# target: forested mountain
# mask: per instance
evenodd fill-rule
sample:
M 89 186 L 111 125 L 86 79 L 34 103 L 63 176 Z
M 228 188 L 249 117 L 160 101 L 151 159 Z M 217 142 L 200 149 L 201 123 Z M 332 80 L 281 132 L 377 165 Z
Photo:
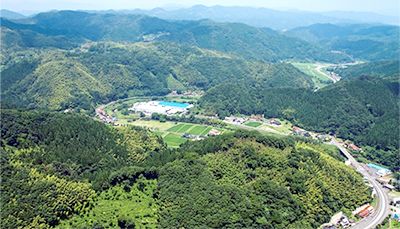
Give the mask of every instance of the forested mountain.
M 144 227 L 225 227 L 302 228 L 315 227 L 329 220 L 330 216 L 339 210 L 348 211 L 371 200 L 368 188 L 355 170 L 330 156 L 340 157 L 337 151 L 329 151 L 314 143 L 292 138 L 274 138 L 243 130 L 197 142 L 187 142 L 179 150 L 164 149 L 162 140 L 146 130 L 130 127 L 113 128 L 80 115 L 19 110 L 3 107 L 1 117 L 1 161 L 2 171 L 1 226 L 5 228 L 55 226 L 61 223 L 61 227 L 125 227 L 129 226 Z
M 4 9 L 1 9 L 0 12 L 0 17 L 4 18 L 15 19 L 25 18 L 25 16 L 19 13 Z
M 341 81 L 315 92 L 305 89 L 298 89 L 276 88 L 266 89 L 240 84 L 225 84 L 217 86 L 206 92 L 198 104 L 209 113 L 218 113 L 221 119 L 231 114 L 243 114 L 247 115 L 256 114 L 263 114 L 267 117 L 283 117 L 295 124 L 308 130 L 318 131 L 326 133 L 332 132 L 345 139 L 350 139 L 359 144 L 373 146 L 374 150 L 367 151 L 364 156 L 396 169 L 400 170 L 400 156 L 398 136 L 400 130 L 399 97 L 399 84 L 398 79 L 383 79 L 367 76 L 362 76 L 357 78 Z M 382 154 L 381 150 L 388 152 Z
M 212 6 L 196 5 L 189 8 L 184 8 L 173 10 L 166 10 L 162 8 L 155 8 L 151 10 L 143 10 L 139 9 L 131 10 L 124 10 L 90 11 L 88 12 L 104 13 L 144 14 L 165 19 L 180 20 L 194 20 L 209 19 L 220 22 L 238 22 L 257 27 L 267 27 L 279 30 L 290 29 L 302 26 L 308 26 L 317 23 L 330 23 L 334 24 L 339 23 L 372 23 L 399 24 L 399 17 L 382 15 L 366 12 L 348 12 L 344 11 L 322 12 L 312 12 L 292 10 L 285 11 L 263 8 L 232 6 L 222 6 L 218 5 Z
M 371 62 L 360 64 L 347 66 L 346 68 L 340 68 L 334 69 L 334 72 L 337 73 L 344 79 L 355 77 L 362 75 L 367 75 L 380 77 L 385 78 L 390 77 L 399 79 L 400 75 L 400 60 L 383 60 L 381 61 Z
M 91 208 L 95 197 L 94 190 L 101 190 L 110 186 L 108 179 L 112 172 L 129 164 L 137 163 L 144 160 L 151 151 L 158 151 L 164 148 L 164 143 L 161 139 L 147 130 L 134 127 L 112 128 L 82 115 L 54 113 L 35 111 L 18 110 L 2 107 L 1 118 L 1 149 L 2 153 L 1 162 L 1 177 L 2 181 L 1 190 L 1 227 L 6 228 L 55 226 L 62 220 L 73 214 L 81 214 Z
M 311 44 L 300 39 L 288 37 L 274 32 L 270 33 L 268 30 L 255 28 L 244 24 L 232 23 L 217 23 L 209 21 L 167 21 L 157 18 L 140 15 L 104 14 L 91 14 L 83 12 L 64 11 L 37 14 L 31 18 L 19 20 L 17 24 L 3 22 L 4 32 L 17 33 L 23 41 L 27 38 L 29 42 L 20 42 L 23 47 L 31 47 L 35 45 L 47 47 L 49 45 L 36 42 L 31 36 L 25 37 L 23 33 L 33 33 L 33 37 L 42 35 L 54 39 L 60 39 L 66 37 L 73 37 L 75 41 L 86 39 L 93 41 L 98 41 L 102 40 L 120 42 L 130 42 L 145 41 L 154 39 L 166 41 L 171 41 L 224 52 L 255 60 L 263 60 L 273 62 L 278 62 L 284 60 L 298 60 L 334 62 L 342 62 L 352 60 L 348 56 L 330 52 L 317 45 Z M 69 48 L 69 44 L 65 44 L 65 48 Z
M 265 87 L 301 87 L 312 88 L 312 82 L 309 76 L 304 74 L 289 64 L 272 64 L 261 61 L 249 61 L 230 55 L 213 51 L 167 42 L 138 43 L 129 45 L 108 42 L 104 54 L 104 43 L 93 43 L 87 52 L 45 51 L 34 57 L 20 59 L 3 70 L 1 79 L 2 101 L 6 103 L 24 107 L 53 109 L 80 108 L 87 110 L 93 110 L 94 105 L 130 96 L 145 95 L 164 95 L 174 90 L 206 90 L 221 83 L 232 82 L 246 82 L 252 84 L 259 84 Z
M 400 30 L 399 26 L 385 25 L 374 25 L 364 24 L 344 25 L 322 24 L 316 24 L 310 26 L 297 28 L 287 31 L 285 34 L 318 44 L 319 44 L 329 50 L 333 50 L 342 52 L 352 56 L 352 57 L 366 60 L 375 61 L 385 59 L 399 59 L 400 53 Z

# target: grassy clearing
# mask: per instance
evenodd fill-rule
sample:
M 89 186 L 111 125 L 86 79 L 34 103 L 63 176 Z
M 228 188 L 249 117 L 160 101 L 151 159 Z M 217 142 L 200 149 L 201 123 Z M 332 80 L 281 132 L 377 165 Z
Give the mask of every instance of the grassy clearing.
M 256 122 L 248 122 L 244 125 L 252 127 L 258 127 L 262 125 L 262 123 Z
M 212 130 L 212 127 L 207 127 L 203 132 L 198 135 L 205 136 Z
M 189 139 L 183 138 L 181 138 L 181 135 L 177 134 L 168 134 L 163 138 L 164 142 L 166 142 L 169 148 L 170 147 L 179 147 L 179 145 L 187 141 Z
M 195 125 L 188 133 L 196 135 L 200 135 L 203 132 L 208 128 L 207 126 Z
M 182 128 L 177 131 L 179 133 L 184 133 L 188 132 L 188 130 L 192 128 L 194 125 L 192 124 L 185 124 Z
M 168 129 L 165 131 L 172 132 L 178 132 L 180 128 L 181 129 L 185 124 L 181 123 L 182 124 L 179 124 Z
M 151 131 L 158 136 L 162 137 L 165 133 L 163 132 L 155 131 Z
M 137 126 L 146 127 L 150 129 L 151 130 L 160 131 L 164 131 L 174 126 L 176 124 L 173 122 L 166 122 L 162 123 L 158 121 L 150 121 L 139 120 L 132 122 L 129 124 Z
M 156 228 L 157 226 L 158 217 L 157 212 L 159 208 L 158 203 L 153 198 L 153 194 L 157 187 L 157 180 L 147 180 L 144 178 L 139 178 L 137 182 L 131 186 L 130 191 L 125 191 L 124 188 L 118 185 L 113 187 L 106 191 L 101 192 L 94 206 L 88 213 L 75 216 L 67 220 L 62 220 L 60 225 L 56 228 L 93 228 L 92 226 L 96 224 L 105 228 L 118 228 L 118 216 L 123 215 L 134 220 L 136 228 Z M 143 185 L 140 187 L 139 182 Z

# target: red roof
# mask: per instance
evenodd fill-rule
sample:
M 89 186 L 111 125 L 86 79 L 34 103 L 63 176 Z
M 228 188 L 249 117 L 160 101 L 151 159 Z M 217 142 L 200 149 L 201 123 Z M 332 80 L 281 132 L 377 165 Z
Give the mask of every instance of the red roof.
M 299 130 L 300 128 L 295 126 L 291 128 L 294 130 Z
M 359 216 L 363 218 L 369 215 L 370 212 L 367 210 L 365 209 L 361 211 L 358 213 Z

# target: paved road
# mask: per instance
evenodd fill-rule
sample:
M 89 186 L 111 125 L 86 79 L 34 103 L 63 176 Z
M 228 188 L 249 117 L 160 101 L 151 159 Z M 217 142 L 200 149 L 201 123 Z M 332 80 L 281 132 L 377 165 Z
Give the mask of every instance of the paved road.
M 374 214 L 369 216 L 361 221 L 360 221 L 354 226 L 350 228 L 354 229 L 364 229 L 375 228 L 376 225 L 380 223 L 386 218 L 389 213 L 389 198 L 386 192 L 375 180 L 352 156 L 342 145 L 341 146 L 333 136 L 332 139 L 331 144 L 336 145 L 348 159 L 356 169 L 358 171 L 363 175 L 367 177 L 373 186 L 376 191 L 378 200 L 377 203 L 377 207 Z
M 320 65 L 316 68 L 316 72 L 317 71 L 321 74 L 327 77 L 332 80 L 333 80 L 334 84 L 335 83 L 339 80 L 337 80 L 329 75 L 328 75 L 321 71 L 321 69 L 324 67 Z

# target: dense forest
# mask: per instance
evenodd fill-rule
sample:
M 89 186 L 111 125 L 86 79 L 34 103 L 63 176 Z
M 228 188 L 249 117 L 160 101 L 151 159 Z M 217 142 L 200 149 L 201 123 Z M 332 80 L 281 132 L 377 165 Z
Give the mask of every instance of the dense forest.
M 301 87 L 312 88 L 311 78 L 289 64 L 273 64 L 260 61 L 247 61 L 241 58 L 213 51 L 167 42 L 138 43 L 129 45 L 107 42 L 105 54 L 103 43 L 93 43 L 87 52 L 45 51 L 32 57 L 29 56 L 9 64 L 1 73 L 2 101 L 11 105 L 33 108 L 59 109 L 76 108 L 93 111 L 95 105 L 122 98 L 145 95 L 165 95 L 174 90 L 183 92 L 187 90 L 206 90 L 213 86 L 232 81 L 263 85 L 265 87 Z
M 110 127 L 82 115 L 20 110 L 3 107 L 1 118 L 2 177 L 1 222 L 3 228 L 60 226 L 65 227 L 158 227 L 261 227 L 265 228 L 314 227 L 328 221 L 330 216 L 340 210 L 348 211 L 371 200 L 368 188 L 354 169 L 335 159 L 341 157 L 338 151 L 332 151 L 312 142 L 294 138 L 278 138 L 242 130 L 196 142 L 187 142 L 179 149 L 174 150 L 166 149 L 161 139 L 144 129 L 131 127 Z
M 263 115 L 267 117 L 282 117 L 290 120 L 293 124 L 309 130 L 336 134 L 341 138 L 354 140 L 357 144 L 373 146 L 374 150 L 369 151 L 363 155 L 370 159 L 375 160 L 396 170 L 400 169 L 400 160 L 396 160 L 400 157 L 398 136 L 400 132 L 399 113 L 399 80 L 384 79 L 368 76 L 362 76 L 336 83 L 316 92 L 306 89 L 275 88 L 267 89 L 241 84 L 224 84 L 211 89 L 200 99 L 199 104 L 208 114 L 218 114 L 222 120 L 225 116 L 238 114 L 249 115 L 254 114 Z

